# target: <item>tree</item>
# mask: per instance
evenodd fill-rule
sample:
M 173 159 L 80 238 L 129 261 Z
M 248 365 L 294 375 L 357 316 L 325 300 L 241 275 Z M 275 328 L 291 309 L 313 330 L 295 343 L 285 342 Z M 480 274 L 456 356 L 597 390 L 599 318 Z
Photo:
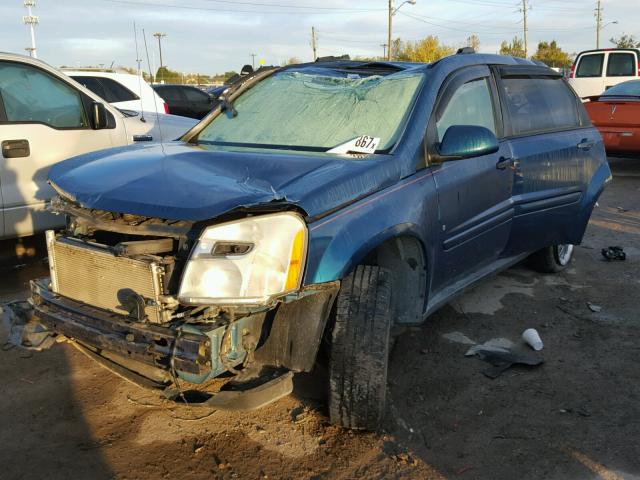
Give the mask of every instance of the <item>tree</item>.
M 294 56 L 292 57 L 291 57 L 286 61 L 286 65 L 299 64 L 303 63 L 301 62 L 303 61 L 299 58 Z
M 180 72 L 170 70 L 164 66 L 158 69 L 155 76 L 156 82 L 173 83 L 182 83 L 182 76 Z
M 542 41 L 538 43 L 538 47 L 536 52 L 532 58 L 542 62 L 551 67 L 564 67 L 569 66 L 572 62 L 570 55 L 562 50 L 554 39 L 550 42 Z
M 640 42 L 632 35 L 623 34 L 621 37 L 617 38 L 612 37 L 609 41 L 613 44 L 618 48 L 640 48 Z
M 391 53 L 393 61 L 394 60 L 429 63 L 433 62 L 443 57 L 450 55 L 454 53 L 454 48 L 440 43 L 438 37 L 430 35 L 420 40 L 403 42 L 399 39 L 393 40 Z
M 479 35 L 473 34 L 467 38 L 467 46 L 472 48 L 475 50 L 474 51 L 478 52 L 480 48 L 480 40 L 478 36 Z
M 524 41 L 518 37 L 514 37 L 513 41 L 510 43 L 503 41 L 501 45 L 500 52 L 501 55 L 507 55 L 509 56 L 525 58 Z

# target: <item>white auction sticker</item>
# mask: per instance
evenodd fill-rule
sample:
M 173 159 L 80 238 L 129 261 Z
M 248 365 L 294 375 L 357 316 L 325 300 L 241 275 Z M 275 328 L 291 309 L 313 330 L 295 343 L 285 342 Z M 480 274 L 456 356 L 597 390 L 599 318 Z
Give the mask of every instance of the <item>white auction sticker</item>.
M 371 154 L 375 152 L 380 142 L 380 138 L 364 135 L 362 135 L 336 147 L 328 151 L 328 153 L 345 154 L 357 153 L 360 154 Z

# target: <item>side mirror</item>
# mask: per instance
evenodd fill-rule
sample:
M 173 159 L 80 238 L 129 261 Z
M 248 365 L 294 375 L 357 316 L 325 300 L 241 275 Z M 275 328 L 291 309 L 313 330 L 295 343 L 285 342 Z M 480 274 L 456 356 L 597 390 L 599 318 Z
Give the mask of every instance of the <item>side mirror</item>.
M 499 149 L 499 144 L 497 138 L 489 129 L 480 126 L 464 125 L 453 125 L 448 128 L 438 148 L 438 152 L 442 160 L 450 160 L 461 159 L 485 155 L 497 152 Z
M 92 119 L 92 129 L 97 130 L 107 128 L 108 124 L 108 118 L 107 111 L 104 104 L 97 102 L 93 102 L 91 107 Z

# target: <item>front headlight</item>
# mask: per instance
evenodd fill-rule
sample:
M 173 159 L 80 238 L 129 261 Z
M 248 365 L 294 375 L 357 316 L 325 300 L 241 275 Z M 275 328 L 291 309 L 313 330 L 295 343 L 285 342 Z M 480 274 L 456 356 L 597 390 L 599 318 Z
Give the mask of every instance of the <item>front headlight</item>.
M 263 304 L 273 297 L 297 290 L 301 284 L 307 247 L 307 230 L 304 220 L 296 213 L 285 212 L 247 218 L 206 228 L 194 248 L 184 270 L 178 296 L 182 304 Z

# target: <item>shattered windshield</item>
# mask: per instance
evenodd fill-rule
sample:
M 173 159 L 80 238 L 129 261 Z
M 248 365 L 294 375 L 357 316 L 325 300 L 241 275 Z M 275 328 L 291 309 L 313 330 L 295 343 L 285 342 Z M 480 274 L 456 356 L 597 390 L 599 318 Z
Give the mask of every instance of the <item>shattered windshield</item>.
M 327 151 L 358 138 L 370 138 L 378 141 L 368 143 L 375 146 L 375 151 L 386 151 L 395 144 L 409 113 L 424 76 L 419 72 L 400 72 L 384 75 L 363 75 L 316 67 L 276 73 L 258 83 L 234 100 L 232 108 L 228 107 L 199 133 L 198 142 L 207 144 L 246 147 L 276 148 Z

